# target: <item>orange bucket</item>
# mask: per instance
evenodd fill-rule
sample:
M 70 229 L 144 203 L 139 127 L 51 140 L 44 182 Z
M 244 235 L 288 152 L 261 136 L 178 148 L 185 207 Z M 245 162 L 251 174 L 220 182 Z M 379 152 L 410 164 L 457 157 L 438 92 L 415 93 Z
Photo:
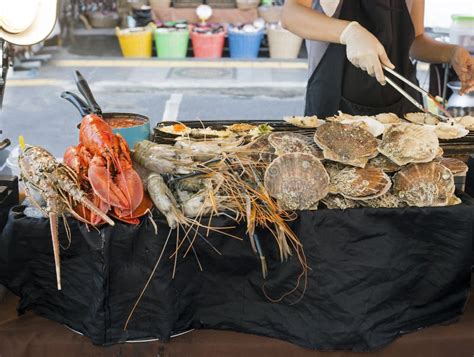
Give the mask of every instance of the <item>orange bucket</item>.
M 223 53 L 224 43 L 226 32 L 224 31 L 214 34 L 198 33 L 191 30 L 191 39 L 194 53 L 194 57 L 199 58 L 221 58 Z

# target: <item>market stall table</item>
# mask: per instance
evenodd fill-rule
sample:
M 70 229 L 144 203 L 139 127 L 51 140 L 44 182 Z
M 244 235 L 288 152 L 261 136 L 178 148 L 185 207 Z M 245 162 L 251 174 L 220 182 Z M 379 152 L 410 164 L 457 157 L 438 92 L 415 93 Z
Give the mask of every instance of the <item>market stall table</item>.
M 364 357 L 420 356 L 471 356 L 474 350 L 474 275 L 471 284 L 471 297 L 466 306 L 464 314 L 458 322 L 444 326 L 434 326 L 399 338 L 385 348 L 377 352 L 370 353 L 334 352 L 321 352 L 305 349 L 290 343 L 270 338 L 234 332 L 206 330 L 194 331 L 172 339 L 169 343 L 156 342 L 125 344 L 103 347 L 93 346 L 88 338 L 78 335 L 62 325 L 38 316 L 31 312 L 17 318 L 15 309 L 19 299 L 10 293 L 0 304 L 0 355 L 9 356 L 33 356 L 38 357 L 50 355 L 85 356 L 191 356 L 195 357 L 222 356 L 290 356 Z

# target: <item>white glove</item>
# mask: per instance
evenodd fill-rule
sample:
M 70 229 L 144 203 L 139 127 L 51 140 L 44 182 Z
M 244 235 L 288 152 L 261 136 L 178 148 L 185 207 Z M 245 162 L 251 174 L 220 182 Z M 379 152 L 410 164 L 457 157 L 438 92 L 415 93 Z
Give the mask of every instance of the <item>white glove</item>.
M 365 71 L 370 75 L 376 77 L 377 81 L 383 85 L 386 84 L 382 67 L 382 63 L 394 70 L 395 66 L 390 61 L 383 46 L 376 37 L 358 23 L 356 22 L 351 22 L 343 31 L 340 36 L 340 42 L 346 45 L 346 52 L 348 60 L 355 66 L 360 68 Z

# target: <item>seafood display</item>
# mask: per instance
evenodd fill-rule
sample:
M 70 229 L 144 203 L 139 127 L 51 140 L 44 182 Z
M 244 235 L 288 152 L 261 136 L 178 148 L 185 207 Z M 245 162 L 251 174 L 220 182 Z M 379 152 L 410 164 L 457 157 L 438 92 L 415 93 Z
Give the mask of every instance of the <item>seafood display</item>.
M 62 217 L 69 240 L 70 238 L 70 231 L 66 217 L 66 213 L 70 214 L 78 220 L 88 224 L 94 224 L 85 217 L 82 217 L 73 210 L 74 205 L 79 204 L 110 225 L 114 225 L 114 223 L 103 211 L 87 198 L 87 193 L 82 190 L 78 182 L 78 175 L 69 167 L 56 161 L 55 157 L 43 148 L 33 146 L 29 146 L 19 155 L 19 163 L 21 178 L 25 186 L 27 196 L 31 199 L 44 215 L 49 218 L 55 264 L 57 284 L 58 290 L 61 290 L 60 255 L 59 249 L 58 226 L 58 217 Z M 36 201 L 34 193 L 38 193 L 44 202 L 43 205 Z
M 428 114 L 412 113 L 402 119 L 391 113 L 383 113 L 373 117 L 339 114 L 325 120 L 314 117 L 286 117 L 287 126 L 292 125 L 299 131 L 275 129 L 267 124 L 233 123 L 215 128 L 211 127 L 193 128 L 181 123 L 161 124 L 156 128 L 172 142 L 163 144 L 146 140 L 136 143 L 132 151 L 121 136 L 112 132 L 111 126 L 96 114 L 86 115 L 81 122 L 78 145 L 67 148 L 62 165 L 43 149 L 32 147 L 25 150 L 19 159 L 22 177 L 29 191 L 38 191 L 45 202 L 37 204 L 50 219 L 58 283 L 60 288 L 59 249 L 57 219 L 68 214 L 89 225 L 114 224 L 114 219 L 137 226 L 145 214 L 155 207 L 176 235 L 173 275 L 175 274 L 178 250 L 185 249 L 184 257 L 192 251 L 201 269 L 198 257 L 193 246 L 196 239 L 204 240 L 215 249 L 206 239 L 210 231 L 239 240 L 224 227 L 213 227 L 212 217 L 224 216 L 239 224 L 244 222 L 251 247 L 260 260 L 264 278 L 267 273 L 266 258 L 255 233 L 257 228 L 271 231 L 281 262 L 296 255 L 302 269 L 295 290 L 306 283 L 308 269 L 302 245 L 289 226 L 299 210 L 377 208 L 444 206 L 462 203 L 455 195 L 454 176 L 465 176 L 468 168 L 462 161 L 444 157 L 438 139 L 459 137 L 469 131 L 461 123 L 470 123 L 469 119 L 461 118 L 448 123 L 436 123 Z

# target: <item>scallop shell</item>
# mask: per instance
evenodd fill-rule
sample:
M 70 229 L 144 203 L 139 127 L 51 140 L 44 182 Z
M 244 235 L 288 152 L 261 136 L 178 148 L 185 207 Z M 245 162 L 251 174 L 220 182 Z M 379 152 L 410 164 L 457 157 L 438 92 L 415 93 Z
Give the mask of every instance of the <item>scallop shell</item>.
M 463 176 L 467 173 L 468 169 L 468 166 L 462 161 L 458 159 L 452 158 L 441 158 L 436 160 L 442 165 L 447 168 L 452 172 L 454 176 Z
M 454 118 L 454 120 L 456 123 L 461 125 L 466 129 L 470 131 L 474 131 L 474 116 L 466 116 L 462 117 L 458 117 Z
M 323 150 L 323 154 L 325 158 L 334 161 L 358 167 L 365 167 L 369 159 L 374 158 L 377 154 L 378 141 L 372 135 L 365 130 L 354 125 L 342 124 L 335 122 L 328 122 L 318 128 L 315 134 L 314 139 L 317 145 Z
M 347 198 L 355 200 L 363 200 L 375 198 L 384 194 L 391 188 L 391 179 L 379 168 L 359 168 L 347 167 L 335 175 L 331 180 L 331 186 L 336 188 L 337 192 Z
M 401 167 L 382 154 L 378 154 L 375 158 L 370 159 L 366 167 L 368 168 L 371 167 L 377 168 L 381 168 L 384 172 L 391 173 L 398 171 Z
M 448 203 L 449 206 L 457 205 L 462 203 L 462 200 L 458 197 L 454 195 L 450 198 L 450 199 Z
M 269 133 L 258 137 L 254 140 L 250 142 L 246 145 L 242 147 L 240 151 L 244 153 L 249 155 L 253 160 L 257 161 L 261 161 L 270 163 L 276 157 L 275 150 L 272 145 L 271 146 L 268 140 Z
M 398 196 L 390 192 L 388 192 L 383 195 L 379 197 L 362 201 L 360 201 L 362 205 L 366 207 L 377 208 L 397 208 L 405 206 L 405 204 L 401 201 L 400 200 Z
M 320 150 L 314 145 L 308 137 L 301 134 L 290 132 L 277 132 L 269 135 L 268 140 L 275 150 L 275 154 L 279 156 L 283 154 L 290 153 L 300 152 L 314 155 L 318 158 L 322 158 L 322 154 Z
M 264 179 L 264 185 L 269 194 L 281 203 L 284 203 L 284 208 L 291 210 L 306 209 L 315 206 L 313 205 L 327 195 L 329 184 L 329 177 L 323 165 L 317 158 L 310 154 L 300 153 L 289 153 L 276 158 L 268 167 L 265 172 Z
M 381 114 L 377 114 L 375 117 L 376 120 L 383 124 L 396 124 L 401 123 L 401 120 L 396 114 L 392 113 L 379 113 Z
M 455 124 L 454 122 L 448 123 L 440 122 L 442 123 L 437 124 L 435 128 L 436 135 L 437 135 L 439 139 L 449 140 L 450 139 L 455 139 L 460 138 L 466 136 L 469 132 L 469 130 L 465 129 L 465 127 L 459 124 Z
M 399 124 L 391 127 L 385 132 L 378 150 L 392 161 L 401 166 L 411 163 L 431 162 L 438 154 L 439 142 L 437 137 L 433 129 L 427 126 L 410 124 Z
M 403 168 L 393 176 L 394 189 L 394 193 L 404 202 L 410 206 L 426 207 L 427 206 L 444 206 L 448 204 L 454 193 L 455 187 L 453 175 L 449 169 L 436 162 L 411 164 Z
M 326 197 L 321 200 L 326 206 L 329 209 L 342 209 L 342 210 L 350 208 L 354 208 L 359 207 L 359 203 L 357 201 L 346 198 L 344 196 L 337 194 L 328 194 Z
M 297 116 L 291 116 L 289 117 L 284 117 L 283 120 L 295 126 L 302 128 L 316 128 L 320 126 L 326 122 L 322 119 L 318 119 L 317 116 L 303 116 L 305 117 Z
M 438 118 L 428 113 L 416 112 L 414 113 L 409 113 L 405 114 L 405 119 L 415 124 L 426 124 L 435 125 L 439 123 L 440 122 Z
M 375 119 L 371 117 L 364 117 L 360 116 L 362 117 L 354 117 L 350 119 L 346 119 L 339 121 L 340 123 L 345 124 L 353 124 L 360 127 L 365 130 L 372 134 L 375 137 L 382 135 L 385 129 L 385 126 Z

